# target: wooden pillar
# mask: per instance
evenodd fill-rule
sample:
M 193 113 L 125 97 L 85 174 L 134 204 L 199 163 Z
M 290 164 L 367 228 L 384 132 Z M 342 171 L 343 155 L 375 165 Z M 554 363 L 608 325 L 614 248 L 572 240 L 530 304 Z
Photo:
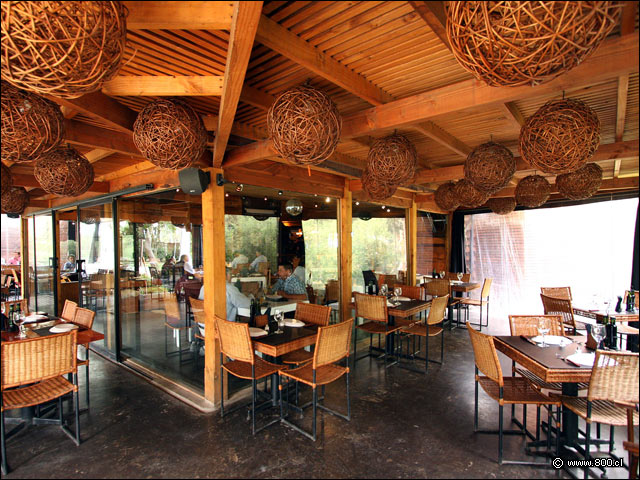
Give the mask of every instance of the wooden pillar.
M 351 318 L 351 308 L 350 306 L 352 294 L 352 195 L 348 180 L 345 183 L 343 197 L 339 200 L 338 219 L 339 257 L 339 279 L 340 291 L 339 295 L 340 313 L 341 322 Z
M 225 266 L 225 247 L 224 188 L 216 184 L 215 179 L 216 173 L 223 173 L 220 169 L 208 169 L 212 181 L 207 189 L 202 195 L 202 218 L 204 286 L 205 304 L 205 329 L 207 341 L 205 343 L 205 362 L 204 377 L 205 399 L 215 404 L 221 399 L 220 384 L 220 346 L 219 341 L 215 335 L 214 315 L 226 320 L 226 289 Z
M 27 297 L 27 293 L 30 297 L 33 293 L 28 291 L 27 282 L 29 278 L 28 273 L 28 265 L 30 260 L 28 254 L 28 227 L 27 222 L 31 219 L 21 216 L 20 220 L 20 237 L 21 267 L 21 298 L 27 298 L 27 305 L 29 304 L 29 300 Z
M 417 205 L 414 198 L 412 200 L 411 207 L 405 209 L 406 248 L 407 266 L 407 273 L 406 284 L 413 286 L 416 284 L 417 262 Z

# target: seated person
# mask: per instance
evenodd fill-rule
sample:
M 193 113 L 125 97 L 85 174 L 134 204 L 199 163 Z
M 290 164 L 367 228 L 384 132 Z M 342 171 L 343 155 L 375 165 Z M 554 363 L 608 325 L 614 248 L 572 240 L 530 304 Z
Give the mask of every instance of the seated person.
M 293 271 L 293 275 L 297 276 L 305 286 L 306 282 L 306 271 L 304 265 L 304 261 L 300 256 L 295 255 L 292 260 L 292 265 L 294 269 Z
M 234 252 L 234 257 L 229 266 L 233 269 L 237 269 L 239 265 L 248 263 L 248 258 L 244 255 L 239 252 Z
M 301 299 L 306 300 L 307 298 L 306 289 L 304 284 L 297 276 L 293 275 L 293 266 L 288 263 L 278 265 L 278 272 L 279 280 L 274 285 L 271 291 L 290 299 Z
M 256 251 L 256 258 L 251 262 L 250 267 L 249 265 L 250 270 L 258 271 L 259 264 L 264 263 L 268 263 L 267 257 L 263 255 L 261 251 Z
M 250 299 L 239 291 L 231 282 L 231 268 L 226 268 L 226 315 L 228 321 L 237 321 L 237 313 L 239 308 L 249 308 L 251 303 Z M 204 284 L 200 290 L 198 299 L 204 300 Z M 201 333 L 204 337 L 205 325 L 201 323 L 198 323 Z
M 69 255 L 67 260 L 64 264 L 62 268 L 63 273 L 64 272 L 75 272 L 76 268 L 76 263 L 74 255 Z
M 195 271 L 190 261 L 189 255 L 185 254 L 181 256 L 180 261 L 182 264 L 183 269 L 185 273 L 185 274 L 189 274 L 194 275 Z

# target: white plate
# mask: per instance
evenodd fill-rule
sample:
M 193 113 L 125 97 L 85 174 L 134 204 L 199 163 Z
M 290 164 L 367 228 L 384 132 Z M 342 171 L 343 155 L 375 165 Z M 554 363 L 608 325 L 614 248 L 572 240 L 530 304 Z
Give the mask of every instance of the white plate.
M 450 280 L 450 283 L 453 284 L 461 284 L 464 282 L 457 280 Z
M 391 308 L 394 308 L 398 306 L 399 305 L 396 305 L 392 303 L 390 302 L 392 301 L 387 301 L 387 306 Z
M 567 361 L 577 366 L 588 367 L 593 367 L 595 360 L 595 352 L 586 353 L 582 352 L 583 353 L 575 353 L 565 358 Z M 600 361 L 600 366 L 614 366 L 618 363 L 611 359 L 601 358 Z
M 259 337 L 264 336 L 269 334 L 264 330 L 265 329 L 255 327 L 249 327 L 250 336 L 253 337 Z
M 546 345 L 555 345 L 566 346 L 572 343 L 572 341 L 561 336 L 546 335 L 544 339 Z M 541 344 L 543 340 L 542 336 L 537 336 L 530 339 L 533 341 Z
M 396 299 L 399 301 L 410 301 L 412 300 L 408 297 L 400 296 Z
M 296 319 L 285 319 L 285 323 L 284 321 L 285 326 L 292 327 L 301 327 L 305 326 L 305 323 Z
M 270 300 L 279 300 L 283 298 L 281 295 L 265 295 L 266 298 Z
M 44 315 L 38 314 L 33 314 L 26 317 L 24 323 L 29 323 L 41 320 L 49 318 Z
M 74 324 L 70 323 L 62 323 L 64 324 L 59 324 L 52 327 L 48 330 L 52 333 L 65 333 L 78 328 L 78 326 Z

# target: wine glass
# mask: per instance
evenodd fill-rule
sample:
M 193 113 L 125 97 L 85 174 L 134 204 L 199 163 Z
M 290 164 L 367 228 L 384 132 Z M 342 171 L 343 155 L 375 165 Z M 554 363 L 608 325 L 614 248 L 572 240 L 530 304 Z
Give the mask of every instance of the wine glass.
M 606 334 L 606 332 L 605 325 L 601 324 L 595 324 L 594 326 L 593 324 L 591 331 L 592 335 L 596 341 L 597 343 L 597 349 L 600 345 L 600 342 L 605 338 Z
M 21 313 L 18 317 L 14 320 L 19 329 L 19 333 L 18 338 L 25 338 L 27 337 L 26 332 L 26 328 L 24 325 L 25 319 L 26 321 L 25 315 Z
M 441 279 L 445 279 L 446 277 L 446 273 L 444 270 L 440 272 L 440 277 Z
M 382 296 L 386 296 L 388 292 L 388 288 L 387 284 L 383 284 L 380 288 L 380 293 Z
M 398 301 L 398 297 L 402 294 L 402 289 L 399 287 L 395 287 L 394 289 L 395 301 Z
M 457 275 L 458 281 L 462 281 L 463 275 L 463 273 L 462 272 L 458 272 Z
M 278 329 L 275 333 L 279 334 L 283 333 L 284 321 L 283 313 L 279 310 L 275 310 L 274 316 L 276 320 L 278 325 Z
M 545 339 L 545 335 L 550 331 L 549 322 L 547 318 L 541 318 L 539 319 L 538 328 L 537 326 L 538 331 L 542 336 L 542 343 L 541 347 L 546 347 Z

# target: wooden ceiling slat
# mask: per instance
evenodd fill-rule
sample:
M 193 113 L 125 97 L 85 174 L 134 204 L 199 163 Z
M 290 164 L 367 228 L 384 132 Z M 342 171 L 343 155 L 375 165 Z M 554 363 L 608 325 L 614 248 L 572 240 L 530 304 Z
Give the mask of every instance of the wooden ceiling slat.
M 233 2 L 223 1 L 164 1 L 160 2 L 140 1 L 124 1 L 125 6 L 129 9 L 129 15 L 127 19 L 127 26 L 129 30 L 148 29 L 195 29 L 216 30 L 229 29 L 232 21 Z

